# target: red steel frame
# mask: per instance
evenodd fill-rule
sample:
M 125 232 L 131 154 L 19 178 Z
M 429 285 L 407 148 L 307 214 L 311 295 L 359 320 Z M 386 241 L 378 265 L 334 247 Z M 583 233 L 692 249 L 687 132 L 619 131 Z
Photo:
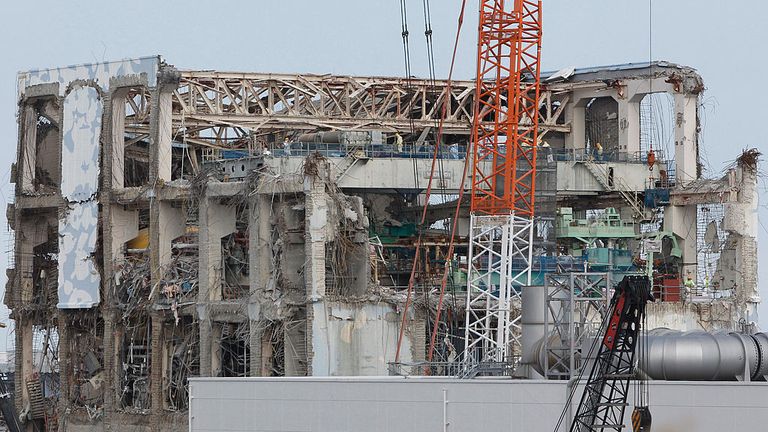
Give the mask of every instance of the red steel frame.
M 473 123 L 473 164 L 471 209 L 473 213 L 494 215 L 511 214 L 525 218 L 533 218 L 534 210 L 535 179 L 538 130 L 538 115 L 540 80 L 541 0 L 481 0 L 480 9 L 475 108 Z

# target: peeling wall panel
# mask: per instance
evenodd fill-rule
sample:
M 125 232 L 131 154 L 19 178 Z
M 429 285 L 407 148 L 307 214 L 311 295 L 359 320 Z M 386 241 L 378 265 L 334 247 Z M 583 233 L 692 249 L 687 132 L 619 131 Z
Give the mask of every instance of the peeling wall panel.
M 110 78 L 133 75 L 146 75 L 149 87 L 156 86 L 157 73 L 160 65 L 159 55 L 141 58 L 81 65 L 75 65 L 62 68 L 39 70 L 19 73 L 19 91 L 23 93 L 25 88 L 33 85 L 55 83 L 59 83 L 60 96 L 64 95 L 69 84 L 74 81 L 81 80 L 87 80 L 92 81 L 105 91 L 109 90 Z
M 71 91 L 64 100 L 63 109 L 63 136 L 61 161 L 63 174 L 61 184 L 62 197 L 70 202 L 83 202 L 94 198 L 98 188 L 100 166 L 99 162 L 100 150 L 99 140 L 102 124 L 103 105 L 98 91 L 92 87 L 79 87 Z
M 64 309 L 81 308 L 89 308 L 98 304 L 100 300 L 100 275 L 93 260 L 93 255 L 95 251 L 98 237 L 98 203 L 92 200 L 71 205 L 66 215 L 59 220 L 59 254 L 58 293 L 59 299 L 58 308 Z

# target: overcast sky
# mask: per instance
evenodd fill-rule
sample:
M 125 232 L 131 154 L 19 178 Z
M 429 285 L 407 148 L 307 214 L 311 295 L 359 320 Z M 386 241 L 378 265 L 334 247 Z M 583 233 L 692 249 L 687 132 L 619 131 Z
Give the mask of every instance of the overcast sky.
M 404 74 L 399 0 L 167 1 L 43 1 L 29 2 L 6 1 L 2 3 L 3 24 L 0 28 L 0 126 L 5 145 L 0 155 L 1 198 L 6 202 L 14 192 L 8 176 L 17 143 L 15 75 L 17 71 L 160 54 L 177 68 L 270 72 L 400 76 Z M 762 96 L 764 72 L 768 70 L 764 44 L 768 39 L 768 1 L 654 0 L 651 21 L 648 1 L 598 0 L 544 0 L 543 13 L 544 36 L 542 54 L 545 70 L 573 67 L 648 61 L 651 47 L 653 59 L 671 61 L 697 68 L 706 85 L 701 142 L 707 175 L 716 175 L 745 148 L 757 147 L 767 154 L 764 135 L 755 128 L 768 118 L 768 110 Z M 461 0 L 430 0 L 437 76 L 446 77 Z M 423 0 L 408 0 L 408 20 L 411 36 L 412 74 L 428 77 L 424 37 Z M 456 78 L 473 77 L 478 0 L 469 0 L 457 64 Z M 760 243 L 768 239 L 768 210 L 760 205 Z M 760 280 L 768 280 L 768 248 L 760 247 Z M 4 331 L 0 335 L 0 352 L 13 338 Z M 762 307 L 761 323 L 768 328 L 768 308 Z M 0 271 L 0 290 L 5 284 L 5 273 Z M 6 266 L 7 256 L 1 256 L 0 267 Z M 7 320 L 7 310 L 3 308 L 0 319 Z M 761 293 L 768 301 L 768 288 Z

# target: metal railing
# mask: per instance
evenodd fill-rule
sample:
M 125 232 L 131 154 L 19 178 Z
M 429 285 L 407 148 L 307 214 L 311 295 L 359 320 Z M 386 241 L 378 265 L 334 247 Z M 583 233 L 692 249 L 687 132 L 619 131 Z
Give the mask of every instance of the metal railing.
M 273 156 L 306 156 L 312 153 L 318 153 L 327 157 L 345 157 L 349 155 L 354 155 L 372 158 L 402 158 L 431 159 L 434 155 L 434 145 L 404 145 L 399 150 L 394 144 L 366 144 L 362 145 L 292 142 L 288 148 L 278 147 L 269 150 Z M 466 145 L 443 145 L 438 151 L 438 159 L 464 159 L 466 154 Z
M 549 153 L 557 161 L 581 162 L 582 161 L 605 162 L 615 162 L 648 164 L 648 156 L 647 152 L 629 152 L 614 150 L 607 150 L 600 153 L 593 149 L 565 149 L 541 148 L 539 151 L 545 154 Z M 656 154 L 656 160 L 661 161 L 660 155 Z
M 657 301 L 668 302 L 688 302 L 705 301 L 732 298 L 735 294 L 735 289 L 716 289 L 709 287 L 705 287 L 697 285 L 692 287 L 683 285 L 666 285 L 654 284 L 653 289 L 653 294 Z

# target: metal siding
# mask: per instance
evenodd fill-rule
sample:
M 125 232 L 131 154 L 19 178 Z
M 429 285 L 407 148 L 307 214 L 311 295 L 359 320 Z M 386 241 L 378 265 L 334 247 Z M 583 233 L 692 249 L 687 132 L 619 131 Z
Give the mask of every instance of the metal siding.
M 235 379 L 207 378 L 191 379 L 191 418 L 190 431 L 254 431 L 415 432 L 443 430 L 443 389 L 447 389 L 449 432 L 485 430 L 539 432 L 551 432 L 565 403 L 566 383 L 559 381 L 501 381 L 395 378 L 341 378 L 247 378 Z M 651 405 L 654 431 L 761 431 L 768 422 L 768 383 L 651 382 Z M 625 419 L 629 430 L 629 409 Z

